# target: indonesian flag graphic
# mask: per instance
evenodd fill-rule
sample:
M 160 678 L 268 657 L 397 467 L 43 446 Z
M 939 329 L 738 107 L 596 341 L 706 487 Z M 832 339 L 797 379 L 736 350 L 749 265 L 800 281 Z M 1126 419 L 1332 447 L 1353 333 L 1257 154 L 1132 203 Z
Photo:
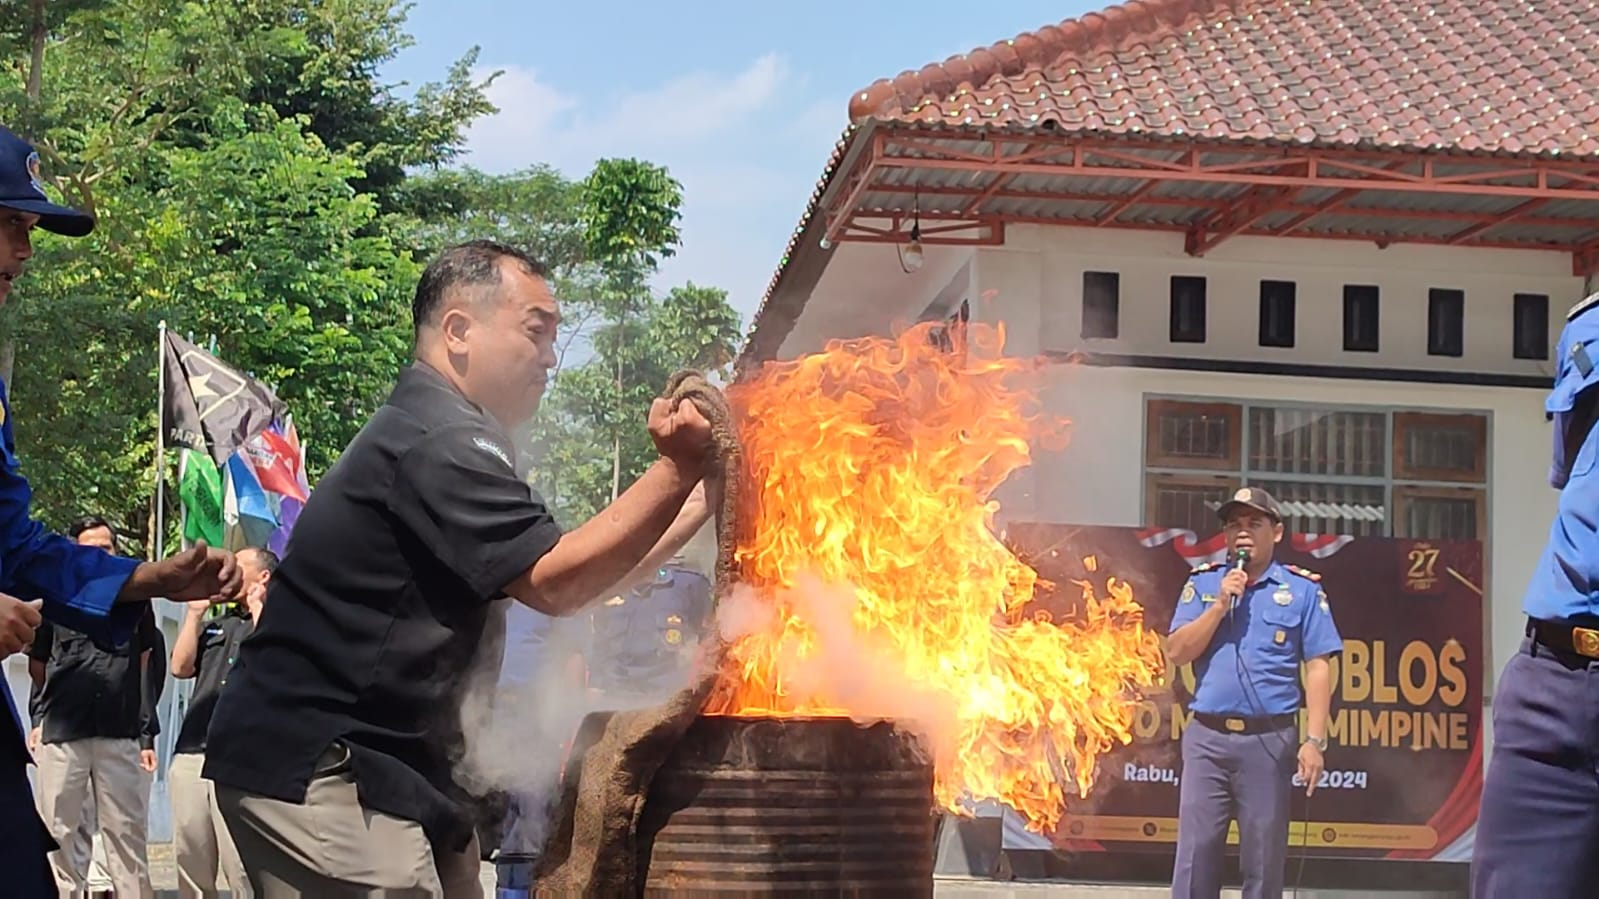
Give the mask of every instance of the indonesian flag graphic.
M 1170 543 L 1172 547 L 1191 567 L 1225 562 L 1227 552 L 1224 534 L 1218 533 L 1202 542 L 1192 530 L 1149 528 L 1138 531 L 1139 542 L 1145 547 L 1154 548 Z M 1348 536 L 1309 534 L 1294 534 L 1287 537 L 1292 548 L 1318 559 L 1324 559 L 1336 553 L 1355 538 Z

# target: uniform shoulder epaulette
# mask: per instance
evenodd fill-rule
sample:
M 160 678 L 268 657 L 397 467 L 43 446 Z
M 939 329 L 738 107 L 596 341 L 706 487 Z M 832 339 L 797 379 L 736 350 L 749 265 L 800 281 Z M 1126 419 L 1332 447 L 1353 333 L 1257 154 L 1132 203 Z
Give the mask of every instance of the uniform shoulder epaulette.
M 1284 567 L 1292 573 L 1299 576 L 1315 582 L 1319 582 L 1322 576 L 1318 573 L 1293 564 L 1288 564 Z
M 1191 574 L 1201 573 L 1213 570 L 1219 567 L 1221 563 L 1217 562 L 1206 562 L 1191 569 Z

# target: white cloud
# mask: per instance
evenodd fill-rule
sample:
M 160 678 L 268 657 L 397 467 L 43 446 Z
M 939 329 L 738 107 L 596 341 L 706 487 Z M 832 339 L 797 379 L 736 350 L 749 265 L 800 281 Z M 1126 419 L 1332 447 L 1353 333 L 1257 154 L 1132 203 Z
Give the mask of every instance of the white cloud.
M 683 241 L 677 256 L 665 262 L 656 284 L 660 290 L 687 281 L 726 289 L 747 323 L 831 148 L 846 122 L 845 102 L 836 97 L 816 97 L 780 55 L 768 53 L 733 73 L 699 70 L 618 94 L 580 94 L 545 81 L 536 70 L 520 66 L 487 67 L 504 71 L 488 92 L 500 113 L 477 122 L 469 132 L 467 164 L 495 173 L 541 163 L 554 165 L 569 177 L 583 177 L 601 157 L 632 156 L 663 164 L 684 184 Z
M 467 136 L 471 164 L 484 170 L 499 171 L 516 169 L 545 158 L 551 136 L 559 132 L 561 120 L 578 105 L 576 99 L 539 80 L 534 70 L 518 66 L 508 66 L 503 69 L 487 91 L 488 98 L 500 110 L 497 114 L 479 119 L 470 127 Z M 488 71 L 474 72 L 474 79 L 487 78 Z
M 616 97 L 576 97 L 542 81 L 535 69 L 506 65 L 487 93 L 499 112 L 476 122 L 468 132 L 469 163 L 491 172 L 514 169 L 536 162 L 549 162 L 576 176 L 601 156 L 632 155 L 655 159 L 674 150 L 701 145 L 747 121 L 767 108 L 789 76 L 787 65 L 777 54 L 766 54 L 732 76 L 706 71 L 692 72 L 651 87 Z M 494 70 L 491 66 L 476 74 L 483 78 Z

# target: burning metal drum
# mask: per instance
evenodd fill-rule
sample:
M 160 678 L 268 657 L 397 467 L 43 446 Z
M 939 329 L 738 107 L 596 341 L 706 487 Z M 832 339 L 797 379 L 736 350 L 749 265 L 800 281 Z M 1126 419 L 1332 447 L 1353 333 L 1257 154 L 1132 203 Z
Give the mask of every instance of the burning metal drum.
M 641 883 L 646 896 L 699 891 L 788 894 L 931 896 L 934 861 L 933 769 L 914 740 L 885 721 L 867 727 L 840 718 L 760 718 L 704 716 L 696 720 L 652 782 L 638 828 Z

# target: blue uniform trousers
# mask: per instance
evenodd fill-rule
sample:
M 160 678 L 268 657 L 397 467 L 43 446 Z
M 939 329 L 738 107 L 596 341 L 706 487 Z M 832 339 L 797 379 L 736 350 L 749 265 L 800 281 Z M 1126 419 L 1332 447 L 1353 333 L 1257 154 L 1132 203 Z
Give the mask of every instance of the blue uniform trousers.
M 1538 646 L 1529 637 L 1505 668 L 1498 685 L 1493 708 L 1494 745 L 1482 795 L 1473 856 L 1473 896 L 1477 899 L 1592 897 L 1599 886 L 1599 750 L 1599 662 Z
M 25 766 L 7 759 L 0 766 L 0 884 L 0 894 L 17 899 L 55 899 L 58 893 L 48 862 L 48 852 L 56 848 L 37 814 Z
M 1276 899 L 1283 889 L 1293 775 L 1297 768 L 1297 730 L 1294 726 L 1259 734 L 1236 734 L 1219 732 L 1195 721 L 1183 732 L 1178 837 L 1172 889 L 1172 899 L 1215 899 L 1220 896 L 1227 835 L 1230 822 L 1236 818 L 1240 829 L 1240 855 L 1244 899 Z

